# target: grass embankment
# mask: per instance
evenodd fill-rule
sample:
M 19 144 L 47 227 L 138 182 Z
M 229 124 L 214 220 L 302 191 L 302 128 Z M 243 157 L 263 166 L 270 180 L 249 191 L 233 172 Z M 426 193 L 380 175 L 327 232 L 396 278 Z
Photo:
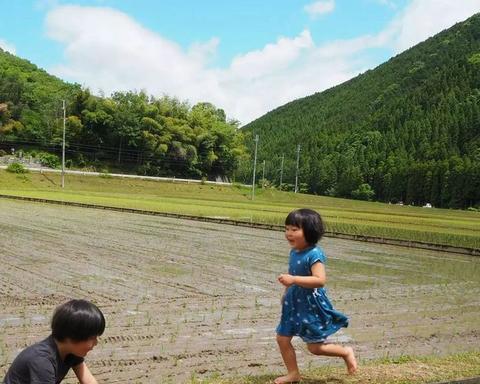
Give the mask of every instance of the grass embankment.
M 324 218 L 329 231 L 407 240 L 474 248 L 480 248 L 480 213 L 465 211 L 392 205 L 335 198 L 257 189 L 255 200 L 251 201 L 251 192 L 248 188 L 159 182 L 146 180 L 66 175 L 66 186 L 63 191 L 60 186 L 60 175 L 32 173 L 17 175 L 0 170 L 0 194 L 4 194 L 67 201 L 194 215 L 216 217 L 281 225 L 287 213 L 294 208 L 309 207 L 318 210 Z
M 394 359 L 375 360 L 360 364 L 358 372 L 353 376 L 347 375 L 343 366 L 328 366 L 305 371 L 301 383 L 307 384 L 416 384 L 437 383 L 470 378 L 480 377 L 480 352 L 471 352 L 441 357 L 421 357 L 417 358 L 406 356 Z M 189 383 L 194 384 L 263 384 L 272 383 L 275 375 L 266 375 L 257 377 L 240 377 L 228 379 L 219 377 L 214 377 L 202 380 L 194 378 Z

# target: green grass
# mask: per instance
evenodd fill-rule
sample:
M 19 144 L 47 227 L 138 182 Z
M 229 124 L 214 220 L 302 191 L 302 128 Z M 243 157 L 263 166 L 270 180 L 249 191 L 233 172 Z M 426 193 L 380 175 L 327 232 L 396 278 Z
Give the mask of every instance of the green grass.
M 384 359 L 365 362 L 360 362 L 359 369 L 356 375 L 352 376 L 347 375 L 344 367 L 339 365 L 322 367 L 308 370 L 303 373 L 304 378 L 300 383 L 307 384 L 414 384 L 436 383 L 451 380 L 476 377 L 480 376 L 480 352 L 470 352 L 440 357 L 436 356 L 426 357 L 418 357 L 404 356 L 393 359 Z M 263 384 L 272 383 L 276 375 L 266 375 L 255 377 L 242 377 L 229 379 L 215 376 L 204 380 L 192 378 L 190 384 Z M 277 374 L 284 374 L 280 370 Z
M 426 242 L 480 249 L 480 213 L 459 210 L 433 209 L 368 202 L 267 190 L 257 189 L 255 200 L 251 200 L 249 188 L 160 182 L 154 181 L 67 175 L 65 190 L 60 189 L 60 175 L 32 173 L 20 176 L 0 170 L 0 194 L 22 196 L 150 210 L 164 212 L 225 218 L 282 225 L 286 215 L 294 208 L 307 207 L 318 210 L 324 218 L 329 231 Z

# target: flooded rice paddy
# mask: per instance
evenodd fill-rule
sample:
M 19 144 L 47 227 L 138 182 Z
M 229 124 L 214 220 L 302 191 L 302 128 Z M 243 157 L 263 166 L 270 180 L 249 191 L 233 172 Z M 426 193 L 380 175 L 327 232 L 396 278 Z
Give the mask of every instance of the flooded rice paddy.
M 48 335 L 50 316 L 55 306 L 71 298 L 84 298 L 94 301 L 106 314 L 107 328 L 99 344 L 87 357 L 87 363 L 101 383 L 183 383 L 191 378 L 220 374 L 229 376 L 283 372 L 281 358 L 277 350 L 274 331 L 279 318 L 282 288 L 276 281 L 277 275 L 287 270 L 289 248 L 281 232 L 99 210 L 0 200 L 0 378 L 22 348 Z M 480 336 L 480 258 L 444 253 L 328 238 L 320 241 L 327 254 L 328 294 L 337 308 L 350 316 L 351 324 L 331 339 L 353 345 L 360 359 L 409 355 L 445 354 L 479 349 Z M 297 340 L 299 364 L 309 367 L 340 362 L 309 355 Z

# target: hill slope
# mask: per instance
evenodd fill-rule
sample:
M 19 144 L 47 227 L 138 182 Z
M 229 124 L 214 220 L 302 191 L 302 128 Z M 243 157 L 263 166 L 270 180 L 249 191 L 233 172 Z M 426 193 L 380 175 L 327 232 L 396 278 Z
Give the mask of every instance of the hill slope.
M 343 197 L 372 198 L 383 201 L 401 200 L 413 204 L 431 203 L 435 206 L 463 208 L 480 204 L 480 13 L 399 55 L 380 66 L 334 88 L 291 102 L 267 114 L 244 127 L 245 132 L 260 135 L 259 160 L 268 160 L 266 178 L 278 184 L 281 155 L 285 155 L 284 180 L 294 180 L 296 144 L 301 144 L 300 178 L 309 192 Z
M 52 121 L 61 115 L 62 99 L 70 99 L 80 90 L 80 86 L 67 83 L 49 74 L 28 61 L 15 56 L 0 49 L 0 135 L 17 135 L 32 139 L 44 136 L 40 132 L 53 130 Z
M 98 97 L 77 85 L 68 84 L 40 69 L 26 60 L 19 58 L 0 49 L 0 150 L 21 149 L 23 153 L 37 154 L 41 150 L 61 154 L 61 145 L 63 138 L 63 115 L 62 100 L 66 100 L 66 138 L 67 166 L 93 168 L 100 170 L 115 168 L 116 172 L 130 172 L 155 176 L 168 176 L 206 178 L 231 175 L 237 163 L 245 154 L 242 134 L 237 129 L 237 122 L 228 120 L 224 111 L 207 102 L 200 102 L 193 106 L 168 96 L 156 98 L 143 92 L 116 92 L 110 97 Z M 50 163 L 59 162 L 57 158 L 49 156 Z

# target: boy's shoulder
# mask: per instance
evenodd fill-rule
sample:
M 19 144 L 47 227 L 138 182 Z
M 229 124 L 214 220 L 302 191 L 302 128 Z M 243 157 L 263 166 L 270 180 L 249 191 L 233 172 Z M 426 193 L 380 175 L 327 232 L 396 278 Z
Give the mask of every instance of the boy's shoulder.
M 37 378 L 50 378 L 55 372 L 55 365 L 57 354 L 54 341 L 47 338 L 26 348 L 18 354 L 7 372 L 4 382 L 6 384 L 31 381 L 32 377 Z
M 24 349 L 18 356 L 19 362 L 28 365 L 34 365 L 40 362 L 45 363 L 48 359 L 53 365 L 57 357 L 57 352 L 56 347 L 53 340 L 51 336 L 30 346 Z

